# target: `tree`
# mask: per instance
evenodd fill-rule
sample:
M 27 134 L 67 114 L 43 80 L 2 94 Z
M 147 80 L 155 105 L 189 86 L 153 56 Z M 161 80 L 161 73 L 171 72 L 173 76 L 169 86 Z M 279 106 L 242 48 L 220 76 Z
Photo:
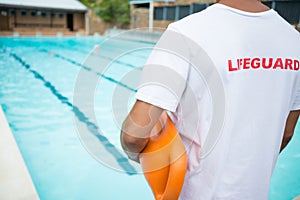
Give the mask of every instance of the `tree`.
M 79 0 L 81 3 L 90 8 L 95 8 L 99 7 L 99 3 L 100 4 L 99 0 Z
M 128 0 L 103 0 L 100 2 L 100 6 L 99 9 L 97 13 L 104 21 L 115 24 L 120 23 L 118 24 L 125 25 L 130 23 L 130 13 L 129 4 Z

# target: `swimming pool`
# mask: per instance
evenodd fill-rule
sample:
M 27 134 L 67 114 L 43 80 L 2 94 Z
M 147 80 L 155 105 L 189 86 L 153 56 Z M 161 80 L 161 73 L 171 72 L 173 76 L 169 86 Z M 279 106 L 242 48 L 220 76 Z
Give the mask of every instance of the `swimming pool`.
M 109 139 L 108 145 L 111 151 L 116 151 L 111 155 L 119 155 L 114 157 L 120 163 L 119 167 L 132 166 L 116 152 L 120 148 L 118 127 L 115 126 L 110 105 L 113 93 L 113 89 L 117 84 L 126 87 L 119 81 L 122 74 L 134 68 L 138 69 L 146 60 L 149 50 L 133 52 L 114 61 L 110 69 L 101 74 L 93 69 L 89 68 L 88 64 L 82 65 L 96 44 L 100 44 L 106 39 L 101 37 L 82 37 L 80 38 L 0 38 L 0 102 L 29 171 L 41 199 L 120 199 L 152 199 L 152 194 L 143 176 L 139 174 L 134 175 L 118 171 L 98 162 L 85 148 L 77 133 L 77 129 L 74 118 L 92 128 L 98 123 L 104 138 L 100 138 L 100 142 Z M 300 127 L 298 122 L 296 134 L 291 143 L 279 158 L 273 178 L 270 194 L 270 200 L 284 199 L 291 199 L 300 193 L 300 152 L 298 148 L 300 144 Z M 88 74 L 99 76 L 103 75 L 104 84 L 98 85 L 95 91 L 95 104 L 96 122 L 88 120 L 84 109 L 73 104 L 73 93 L 79 71 L 84 69 Z M 130 45 L 135 46 L 139 42 L 127 41 L 100 50 L 105 52 L 109 61 L 110 52 L 119 50 L 124 45 Z M 154 45 L 149 43 L 145 45 L 150 48 Z

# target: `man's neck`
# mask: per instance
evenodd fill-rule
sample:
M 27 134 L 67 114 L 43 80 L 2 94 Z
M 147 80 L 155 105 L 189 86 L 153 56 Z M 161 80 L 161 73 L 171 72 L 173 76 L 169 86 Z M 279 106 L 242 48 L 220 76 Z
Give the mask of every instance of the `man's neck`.
M 260 2 L 261 1 L 256 0 L 221 0 L 216 2 L 233 8 L 248 12 L 254 12 L 252 13 L 263 12 L 268 10 L 271 9 Z

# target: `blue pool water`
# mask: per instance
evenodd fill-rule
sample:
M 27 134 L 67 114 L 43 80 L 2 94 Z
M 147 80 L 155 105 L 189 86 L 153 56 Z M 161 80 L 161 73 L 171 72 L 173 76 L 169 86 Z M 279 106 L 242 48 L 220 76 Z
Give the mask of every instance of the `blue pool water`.
M 13 133 L 35 185 L 41 199 L 57 200 L 78 199 L 112 199 L 116 200 L 131 199 L 142 200 L 153 199 L 151 192 L 143 176 L 139 174 L 133 175 L 113 169 L 97 161 L 85 148 L 77 133 L 76 119 L 92 127 L 96 125 L 101 129 L 101 133 L 106 137 L 99 140 L 109 139 L 111 149 L 120 149 L 118 128 L 113 120 L 110 103 L 111 103 L 113 88 L 118 85 L 121 74 L 141 66 L 147 58 L 149 51 L 136 51 L 124 56 L 113 62 L 109 70 L 105 71 L 104 84 L 99 84 L 95 91 L 95 104 L 96 122 L 88 120 L 84 109 L 80 108 L 74 109 L 73 100 L 73 93 L 79 70 L 85 70 L 94 75 L 101 76 L 96 70 L 90 70 L 87 66 L 83 65 L 94 46 L 103 42 L 105 38 L 85 37 L 87 38 L 0 38 L 0 102 L 4 110 Z M 296 134 L 291 143 L 280 156 L 273 176 L 270 194 L 270 200 L 289 200 L 300 194 L 300 126 L 298 122 Z M 124 45 L 136 46 L 136 42 L 128 41 L 126 44 L 121 43 L 103 48 L 107 55 L 118 50 Z M 116 160 L 127 163 L 119 156 Z M 153 47 L 153 43 L 145 46 Z

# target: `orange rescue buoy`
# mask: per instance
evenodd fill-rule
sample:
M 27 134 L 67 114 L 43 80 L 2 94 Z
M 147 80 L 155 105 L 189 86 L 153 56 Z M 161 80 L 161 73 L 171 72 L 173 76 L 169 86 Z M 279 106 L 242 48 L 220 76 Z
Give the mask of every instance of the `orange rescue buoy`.
M 146 179 L 151 188 L 153 193 L 156 200 L 175 200 L 179 197 L 184 181 L 186 171 L 187 163 L 187 157 L 185 149 L 183 144 L 174 124 L 173 123 L 166 113 L 164 113 L 154 128 L 152 132 L 156 131 L 158 134 L 151 136 L 149 141 L 147 145 L 143 151 L 140 155 L 140 162 Z

